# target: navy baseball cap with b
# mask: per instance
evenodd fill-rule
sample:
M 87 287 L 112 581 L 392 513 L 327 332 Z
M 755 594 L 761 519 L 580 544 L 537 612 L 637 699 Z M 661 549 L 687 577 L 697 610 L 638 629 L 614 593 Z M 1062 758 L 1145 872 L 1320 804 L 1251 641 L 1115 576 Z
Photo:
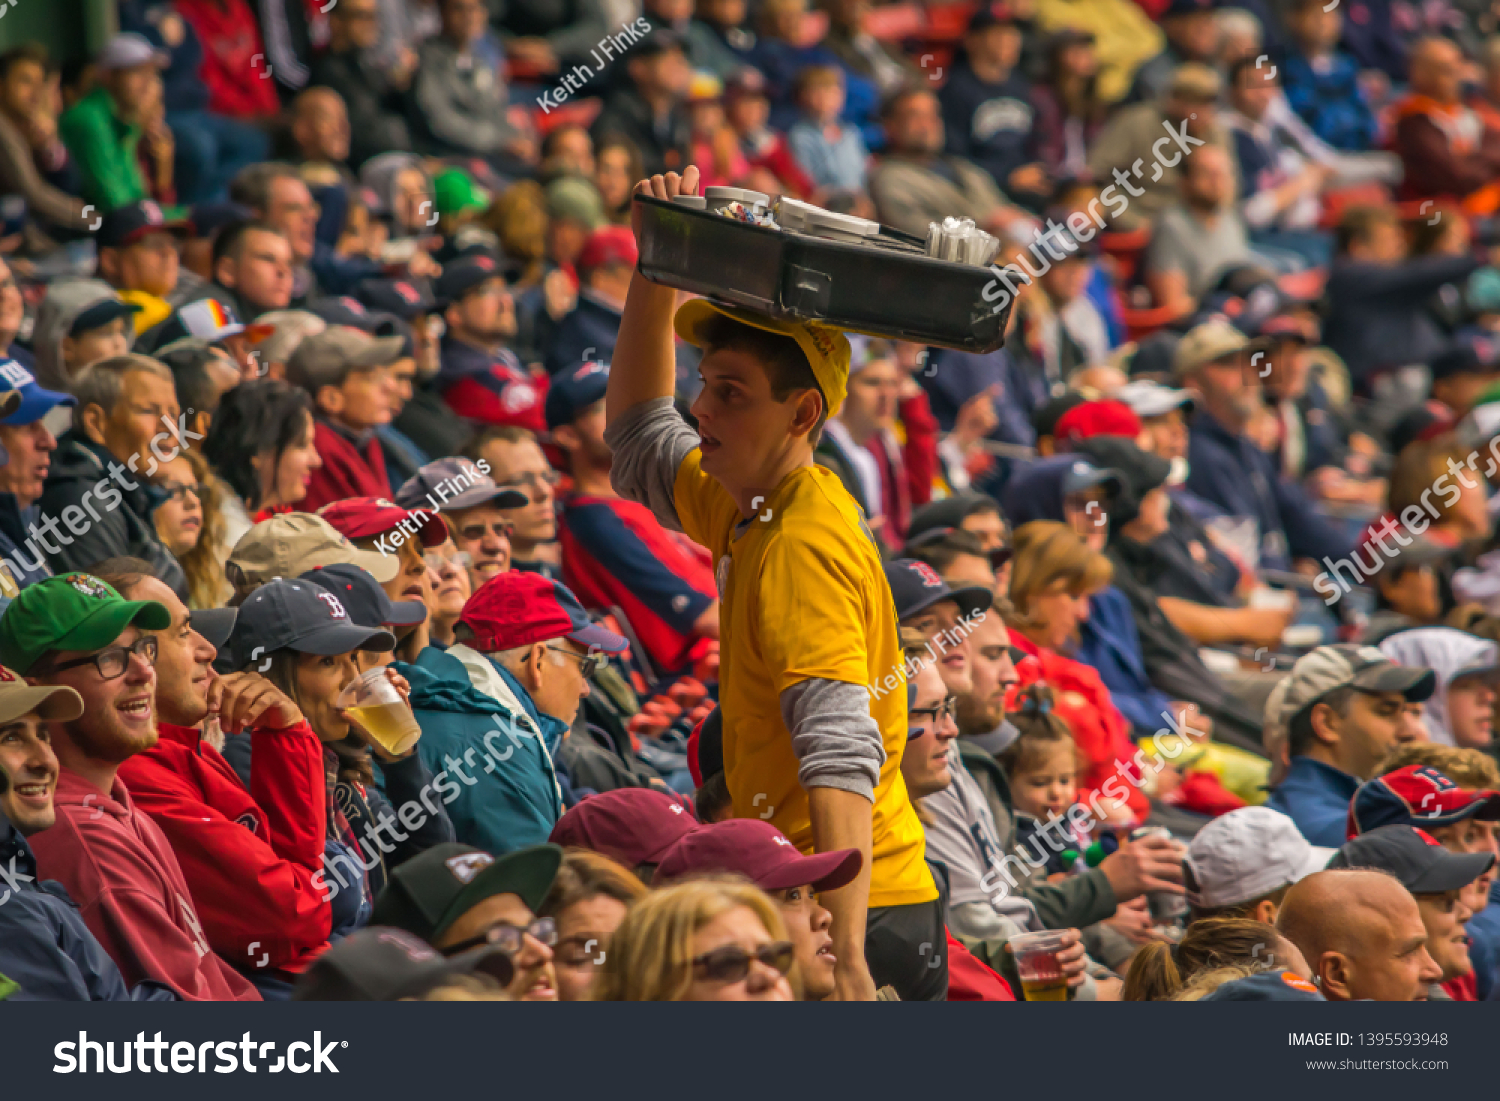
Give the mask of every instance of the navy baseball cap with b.
M 76 405 L 76 400 L 72 395 L 42 388 L 30 372 L 18 362 L 12 359 L 0 360 L 0 411 L 6 411 L 0 417 L 0 425 L 32 425 L 57 405 Z M 11 401 L 15 402 L 14 408 L 6 409 Z
M 421 278 L 399 279 L 372 278 L 362 281 L 355 289 L 355 295 L 367 310 L 394 315 L 408 322 L 427 314 L 438 312 L 439 306 L 429 281 Z
M 1386 825 L 1405 825 L 1430 828 L 1450 825 L 1472 818 L 1491 822 L 1500 821 L 1500 792 L 1489 790 L 1465 790 L 1438 769 L 1424 765 L 1410 765 L 1365 782 L 1359 787 L 1350 803 L 1346 835 L 1351 838 Z
M 572 592 L 566 586 L 538 574 L 512 570 L 496 575 L 480 587 L 465 604 L 455 629 L 457 639 L 484 653 L 493 653 L 563 637 L 597 652 L 618 654 L 627 647 L 626 639 L 592 622 Z
M 277 650 L 289 649 L 299 653 L 333 656 L 358 650 L 389 651 L 395 648 L 396 639 L 389 631 L 355 624 L 338 595 L 308 580 L 275 580 L 256 589 L 242 604 L 228 643 L 233 669 L 242 670 Z
M 301 574 L 300 580 L 310 581 L 337 595 L 353 622 L 363 627 L 411 626 L 423 622 L 427 615 L 426 605 L 419 601 L 392 601 L 383 588 L 368 572 L 356 565 L 336 562 Z
M 955 601 L 965 619 L 988 610 L 993 604 L 993 594 L 981 585 L 951 589 L 932 566 L 914 559 L 897 559 L 884 563 L 884 569 L 893 597 L 898 619 L 904 621 L 943 601 Z
M 609 377 L 609 366 L 601 361 L 593 360 L 560 372 L 552 378 L 545 404 L 545 417 L 549 429 L 572 424 L 580 412 L 604 399 Z
M 438 304 L 442 308 L 459 301 L 470 292 L 492 278 L 504 279 L 505 273 L 495 259 L 488 255 L 476 255 L 445 265 L 443 273 L 434 284 L 433 291 Z
M 1205 1001 L 1277 1001 L 1320 1002 L 1326 1000 L 1316 986 L 1293 971 L 1279 969 L 1265 972 L 1226 982 L 1200 1000 Z

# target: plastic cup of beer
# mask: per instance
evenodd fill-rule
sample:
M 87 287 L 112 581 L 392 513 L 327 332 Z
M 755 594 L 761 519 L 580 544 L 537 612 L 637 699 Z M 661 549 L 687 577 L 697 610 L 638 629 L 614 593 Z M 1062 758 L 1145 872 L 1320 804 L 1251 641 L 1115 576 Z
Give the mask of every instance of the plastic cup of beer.
M 1010 937 L 1009 944 L 1015 956 L 1023 990 L 1024 999 L 1028 1001 L 1066 1001 L 1068 997 L 1067 981 L 1057 957 L 1058 951 L 1065 947 L 1066 940 L 1064 931 L 1050 930 L 1039 932 L 1018 934 Z
M 377 667 L 367 671 L 346 686 L 335 701 L 335 706 L 343 710 L 383 748 L 393 756 L 400 756 L 411 750 L 421 736 L 421 730 L 408 703 L 403 699 L 387 675 L 385 667 Z

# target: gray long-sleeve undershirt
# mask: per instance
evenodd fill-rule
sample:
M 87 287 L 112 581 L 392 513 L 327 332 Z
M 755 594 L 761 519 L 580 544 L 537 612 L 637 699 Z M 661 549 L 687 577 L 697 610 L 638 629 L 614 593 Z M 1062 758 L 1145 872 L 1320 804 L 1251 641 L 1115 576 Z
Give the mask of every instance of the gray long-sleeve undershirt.
M 859 793 L 873 802 L 875 786 L 886 757 L 880 728 L 870 714 L 868 689 L 862 685 L 811 677 L 782 691 L 778 704 L 800 764 L 798 779 L 803 788 L 828 787 Z M 616 491 L 628 499 L 646 505 L 666 528 L 682 531 L 674 500 L 676 477 L 683 460 L 701 441 L 676 411 L 671 397 L 662 397 L 637 404 L 608 426 L 603 439 L 612 451 L 611 481 Z

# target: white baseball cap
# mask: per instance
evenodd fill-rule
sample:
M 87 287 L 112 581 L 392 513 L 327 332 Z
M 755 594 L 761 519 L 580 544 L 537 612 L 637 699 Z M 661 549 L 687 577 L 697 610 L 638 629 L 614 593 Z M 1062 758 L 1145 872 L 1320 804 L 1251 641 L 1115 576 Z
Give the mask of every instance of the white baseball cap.
M 1194 404 L 1192 394 L 1184 389 L 1175 389 L 1150 380 L 1138 380 L 1129 383 L 1120 389 L 1115 396 L 1120 401 L 1124 403 L 1139 417 L 1144 418 L 1164 415 L 1173 409 Z
M 95 65 L 99 71 L 109 71 L 131 69 L 146 65 L 154 65 L 159 68 L 166 68 L 170 62 L 170 56 L 164 51 L 156 49 L 144 36 L 134 33 L 123 33 L 115 36 L 108 42 L 96 60 Z
M 1303 837 L 1290 817 L 1266 807 L 1246 807 L 1229 812 L 1207 823 L 1192 840 L 1184 859 L 1197 889 L 1185 892 L 1190 903 L 1200 909 L 1217 909 L 1236 905 L 1256 899 L 1324 868 L 1336 850 L 1313 846 Z

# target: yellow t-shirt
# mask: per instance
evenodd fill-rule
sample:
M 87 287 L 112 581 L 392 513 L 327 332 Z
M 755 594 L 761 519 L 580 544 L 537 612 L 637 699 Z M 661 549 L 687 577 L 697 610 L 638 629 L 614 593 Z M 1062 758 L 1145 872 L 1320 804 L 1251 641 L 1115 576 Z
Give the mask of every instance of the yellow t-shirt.
M 803 852 L 814 850 L 808 799 L 798 780 L 799 763 L 780 709 L 780 693 L 803 680 L 818 678 L 867 686 L 903 669 L 896 612 L 875 543 L 859 507 L 833 472 L 817 465 L 796 470 L 760 505 L 759 516 L 736 534 L 742 515 L 727 491 L 700 467 L 701 452 L 695 448 L 680 464 L 674 489 L 675 507 L 684 532 L 714 553 L 721 601 L 720 624 L 724 644 L 719 672 L 725 770 L 736 816 L 767 818 Z M 881 729 L 886 756 L 873 797 L 871 907 L 919 904 L 937 898 L 936 886 L 924 860 L 925 836 L 899 769 L 907 735 L 906 695 L 904 686 L 871 697 L 871 714 Z

